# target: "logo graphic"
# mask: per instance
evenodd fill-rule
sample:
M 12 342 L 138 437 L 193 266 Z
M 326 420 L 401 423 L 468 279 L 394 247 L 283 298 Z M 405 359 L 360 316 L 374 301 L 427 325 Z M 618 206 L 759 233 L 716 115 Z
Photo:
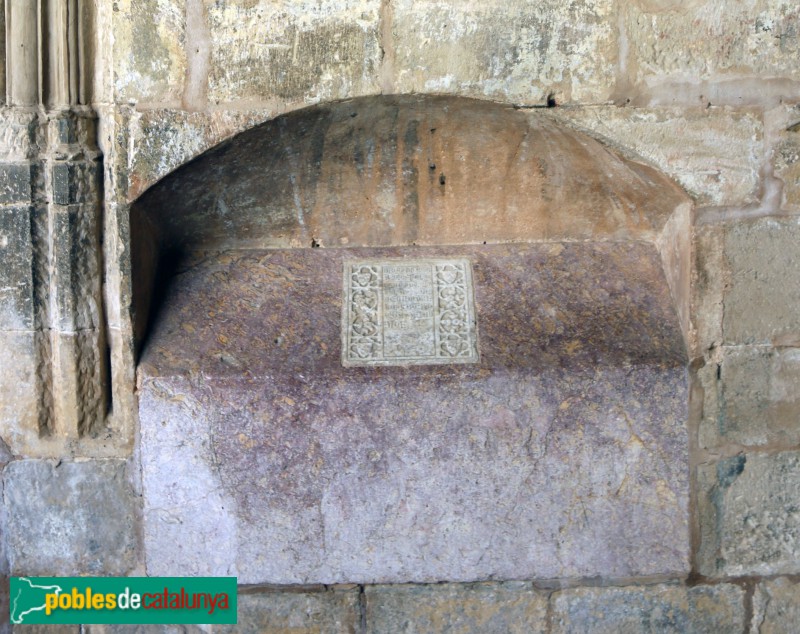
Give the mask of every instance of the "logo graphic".
M 22 577 L 18 578 L 19 586 L 14 593 L 12 589 L 10 600 L 10 620 L 12 624 L 33 623 L 34 619 L 24 620 L 26 616 L 34 612 L 46 610 L 46 596 L 51 595 L 58 596 L 62 591 L 61 586 L 55 585 L 39 585 L 31 581 L 29 578 Z
M 235 624 L 237 620 L 237 585 L 234 577 L 13 577 L 10 580 L 10 620 L 12 624 Z

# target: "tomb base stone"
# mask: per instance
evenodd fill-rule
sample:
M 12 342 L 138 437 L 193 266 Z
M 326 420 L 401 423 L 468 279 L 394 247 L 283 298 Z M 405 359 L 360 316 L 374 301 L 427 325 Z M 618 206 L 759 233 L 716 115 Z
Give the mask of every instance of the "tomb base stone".
M 580 242 L 438 247 L 226 251 L 198 254 L 173 278 L 138 367 L 146 558 L 150 575 L 237 575 L 240 583 L 376 583 L 682 575 L 688 571 L 687 373 L 684 342 L 657 251 L 647 243 Z M 364 262 L 449 260 L 468 264 L 475 320 L 466 313 L 475 345 L 466 362 L 351 364 L 342 355 L 343 334 L 355 323 L 348 313 L 347 266 Z M 391 293 L 438 292 L 434 283 Z M 443 311 L 430 313 L 435 342 Z M 415 305 L 424 322 L 428 304 L 417 298 Z M 383 304 L 381 316 L 399 322 Z

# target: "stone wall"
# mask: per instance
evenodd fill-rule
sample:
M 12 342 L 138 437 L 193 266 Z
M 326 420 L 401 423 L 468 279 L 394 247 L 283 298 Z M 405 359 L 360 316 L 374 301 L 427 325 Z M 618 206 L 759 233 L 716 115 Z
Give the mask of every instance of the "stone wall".
M 800 10 L 794 0 L 575 0 L 464 2 L 460 0 L 339 0 L 332 2 L 249 0 L 51 0 L 40 17 L 29 0 L 5 0 L 4 107 L 0 113 L 0 478 L 4 499 L 0 533 L 0 574 L 144 574 L 149 569 L 141 550 L 141 493 L 138 456 L 129 206 L 154 183 L 205 150 L 240 131 L 306 105 L 369 95 L 415 92 L 481 98 L 524 108 L 551 107 L 547 114 L 674 178 L 696 201 L 692 279 L 690 437 L 692 573 L 686 578 L 561 580 L 445 585 L 246 589 L 239 618 L 253 630 L 355 632 L 452 631 L 659 631 L 790 632 L 800 610 L 796 575 L 800 574 L 800 69 Z M 48 37 L 38 42 L 37 20 Z

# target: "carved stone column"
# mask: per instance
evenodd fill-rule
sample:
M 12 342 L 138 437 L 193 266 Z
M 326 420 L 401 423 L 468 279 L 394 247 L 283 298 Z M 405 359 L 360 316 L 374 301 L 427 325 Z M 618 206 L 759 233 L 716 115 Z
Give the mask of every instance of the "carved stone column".
M 3 110 L 5 134 L 0 139 L 0 206 L 0 216 L 9 236 L 1 247 L 16 265 L 3 271 L 0 295 L 13 288 L 16 301 L 0 322 L 0 337 L 14 342 L 7 366 L 16 369 L 0 372 L 0 434 L 16 453 L 27 455 L 63 455 L 102 428 L 107 408 L 108 369 L 101 287 L 101 158 L 96 143 L 96 116 L 86 102 L 86 74 L 83 38 L 84 0 L 6 0 L 6 43 L 7 107 Z
M 7 101 L 10 106 L 29 106 L 38 104 L 39 96 L 39 44 L 38 21 L 39 9 L 37 0 L 6 0 L 6 53 Z

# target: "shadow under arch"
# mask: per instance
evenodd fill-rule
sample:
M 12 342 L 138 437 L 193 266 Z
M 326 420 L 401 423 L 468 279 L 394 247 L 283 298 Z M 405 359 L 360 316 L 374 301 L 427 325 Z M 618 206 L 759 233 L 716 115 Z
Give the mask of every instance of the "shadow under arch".
M 168 279 L 188 253 L 223 249 L 341 247 L 464 244 L 551 241 L 646 241 L 656 245 L 664 261 L 666 277 L 675 298 L 684 333 L 688 332 L 688 241 L 691 200 L 679 187 L 652 167 L 626 158 L 540 109 L 520 109 L 503 104 L 457 97 L 407 95 L 368 97 L 314 106 L 285 114 L 233 136 L 170 173 L 135 200 L 131 207 L 134 331 L 139 351 Z

